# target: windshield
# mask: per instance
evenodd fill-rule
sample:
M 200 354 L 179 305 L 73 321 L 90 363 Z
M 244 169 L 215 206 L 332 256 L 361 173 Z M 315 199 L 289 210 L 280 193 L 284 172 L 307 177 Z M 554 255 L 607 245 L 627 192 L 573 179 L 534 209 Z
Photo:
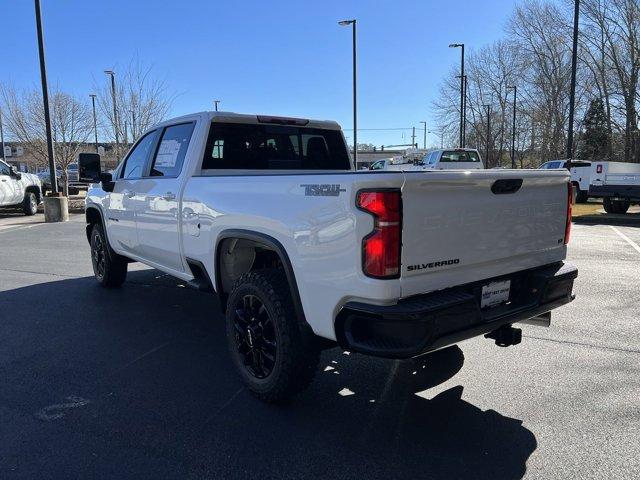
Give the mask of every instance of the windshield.
M 271 170 L 350 170 L 351 166 L 348 153 L 340 131 L 292 126 L 249 124 L 217 123 L 212 124 L 203 162 L 202 169 L 248 169 Z
M 480 162 L 477 152 L 473 151 L 444 151 L 440 159 L 440 162 Z

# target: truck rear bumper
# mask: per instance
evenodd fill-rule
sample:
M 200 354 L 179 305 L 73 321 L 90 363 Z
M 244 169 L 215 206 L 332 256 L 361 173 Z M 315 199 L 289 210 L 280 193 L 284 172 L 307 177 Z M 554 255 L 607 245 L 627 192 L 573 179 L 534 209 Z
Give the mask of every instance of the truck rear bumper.
M 589 196 L 596 197 L 611 197 L 634 200 L 640 200 L 640 185 L 590 185 L 589 190 Z
M 336 318 L 336 335 L 339 343 L 344 349 L 370 355 L 391 358 L 411 358 L 495 330 L 504 325 L 534 318 L 573 300 L 572 290 L 574 280 L 577 276 L 577 268 L 568 264 L 558 263 L 427 294 L 412 297 L 402 300 L 395 305 L 381 306 L 355 302 L 346 303 Z M 480 299 L 483 286 L 493 281 L 512 280 L 508 303 L 490 308 L 480 309 Z

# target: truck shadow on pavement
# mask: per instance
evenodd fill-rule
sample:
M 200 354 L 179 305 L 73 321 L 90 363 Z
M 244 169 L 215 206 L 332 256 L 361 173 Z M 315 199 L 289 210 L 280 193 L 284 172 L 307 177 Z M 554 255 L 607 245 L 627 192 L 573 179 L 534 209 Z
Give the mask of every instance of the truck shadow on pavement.
M 276 406 L 260 403 L 243 388 L 233 369 L 226 350 L 223 320 L 215 298 L 181 287 L 178 281 L 153 270 L 131 272 L 123 289 L 103 290 L 89 277 L 42 283 L 0 292 L 0 378 L 4 379 L 0 395 L 3 428 L 0 434 L 0 478 L 5 469 L 17 478 L 37 478 L 45 472 L 55 478 L 304 478 L 483 478 L 518 479 L 525 474 L 527 460 L 537 446 L 536 437 L 517 420 L 491 410 L 484 410 L 464 400 L 463 385 L 442 386 L 464 367 L 464 354 L 457 346 L 415 361 L 398 362 L 348 354 L 336 348 L 324 352 L 314 385 L 286 405 Z

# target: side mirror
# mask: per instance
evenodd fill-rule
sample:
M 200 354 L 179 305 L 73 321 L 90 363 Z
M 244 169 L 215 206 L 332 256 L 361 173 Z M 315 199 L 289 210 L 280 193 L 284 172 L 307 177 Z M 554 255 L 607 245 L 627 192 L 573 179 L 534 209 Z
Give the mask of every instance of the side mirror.
M 11 169 L 10 176 L 16 180 L 20 181 L 22 178 L 22 177 L 21 173 L 17 170 L 15 166 L 11 166 Z
M 78 156 L 78 167 L 79 181 L 83 183 L 96 183 L 101 182 L 101 168 L 100 155 L 96 153 L 80 153 Z
M 100 174 L 100 178 L 99 178 L 101 185 L 102 189 L 106 192 L 112 192 L 116 183 L 113 181 L 112 174 L 107 172 L 106 172 Z

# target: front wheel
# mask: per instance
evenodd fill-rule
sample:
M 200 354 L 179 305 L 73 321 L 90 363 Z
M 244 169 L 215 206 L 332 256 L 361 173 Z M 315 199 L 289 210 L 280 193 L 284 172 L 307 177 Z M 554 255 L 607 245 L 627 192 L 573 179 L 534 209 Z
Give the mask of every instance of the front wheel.
M 23 210 L 24 214 L 28 216 L 32 216 L 36 214 L 38 206 L 37 199 L 36 195 L 32 192 L 26 192 L 23 202 Z
M 589 197 L 588 195 L 588 191 L 577 189 L 576 191 L 576 193 L 575 202 L 578 203 L 582 204 L 587 202 Z
M 108 288 L 121 286 L 126 279 L 127 271 L 127 262 L 125 258 L 115 253 L 110 247 L 108 243 L 101 224 L 97 224 L 93 226 L 91 237 L 91 256 L 94 275 L 101 286 Z
M 244 383 L 254 395 L 266 402 L 276 402 L 285 400 L 305 389 L 312 382 L 319 360 L 319 350 L 308 334 L 303 333 L 292 302 L 290 289 L 286 277 L 282 271 L 277 269 L 265 269 L 244 274 L 235 282 L 228 299 L 226 315 L 227 339 L 231 357 Z

